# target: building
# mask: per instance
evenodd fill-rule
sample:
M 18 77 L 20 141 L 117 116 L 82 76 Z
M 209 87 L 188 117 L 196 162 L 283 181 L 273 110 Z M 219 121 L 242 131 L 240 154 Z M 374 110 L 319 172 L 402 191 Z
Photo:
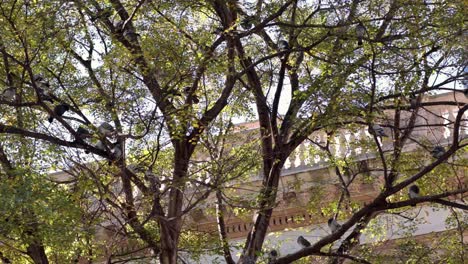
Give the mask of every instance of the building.
M 277 249 L 282 256 L 299 250 L 296 240 L 300 234 L 313 243 L 330 232 L 326 223 L 333 211 L 322 212 L 316 210 L 322 206 L 326 207 L 333 201 L 337 201 L 341 188 L 335 168 L 330 166 L 325 157 L 317 154 L 312 142 L 304 142 L 288 159 L 283 169 L 277 199 L 278 203 L 275 209 L 269 225 L 269 233 L 265 242 L 265 249 Z M 431 160 L 429 149 L 423 150 L 418 142 L 423 142 L 428 146 L 447 146 L 453 137 L 453 123 L 460 107 L 455 104 L 436 105 L 437 102 L 455 102 L 468 103 L 468 99 L 461 93 L 450 92 L 421 99 L 427 106 L 419 109 L 416 127 L 412 134 L 414 141 L 406 145 L 403 151 L 409 153 L 418 151 L 422 158 L 419 167 Z M 375 152 L 368 151 L 353 146 L 353 142 L 370 137 L 366 127 L 362 126 L 354 131 L 343 131 L 332 138 L 331 150 L 333 154 L 352 161 L 354 172 L 360 175 L 354 179 L 348 172 L 343 174 L 349 176 L 344 180 L 352 182 L 349 186 L 351 200 L 357 205 L 371 201 L 378 193 L 382 183 L 382 172 Z M 380 215 L 373 225 L 382 228 L 381 236 L 376 237 L 366 233 L 361 237 L 360 244 L 363 245 L 380 241 L 385 249 L 399 239 L 412 235 L 422 241 L 440 232 L 446 232 L 450 230 L 445 221 L 451 214 L 450 209 L 435 209 L 427 203 L 421 206 L 408 208 L 404 211 L 405 218 L 393 215 Z M 186 226 L 200 232 L 215 233 L 217 229 L 216 220 L 213 213 L 215 199 L 212 194 L 205 203 L 192 210 L 186 217 Z M 238 215 L 229 209 L 225 211 L 227 236 L 232 244 L 241 244 L 247 235 L 253 222 L 251 214 Z M 138 247 L 130 241 L 113 233 L 116 224 L 109 221 L 101 225 L 105 227 L 98 230 L 98 239 L 113 241 L 104 251 L 114 255 L 131 251 Z M 252 175 L 249 182 L 233 182 L 232 185 L 241 184 L 249 187 L 250 191 L 245 188 L 234 191 L 232 195 L 247 197 L 253 197 L 261 184 L 261 175 Z M 244 133 L 244 137 L 257 133 L 258 122 L 248 122 L 237 127 L 238 133 Z M 457 182 L 453 182 L 454 186 L 460 182 L 466 184 L 468 173 L 468 166 L 460 167 Z M 468 114 L 465 112 L 465 121 L 460 130 L 460 138 L 468 138 Z M 326 133 L 320 132 L 309 137 L 316 143 L 325 142 L 327 137 Z M 381 139 L 382 150 L 392 150 L 392 137 Z M 222 257 L 215 258 L 208 255 L 203 257 L 201 263 L 211 263 L 222 262 Z M 406 190 L 398 195 L 398 199 L 406 199 L 407 195 Z M 402 119 L 408 119 L 412 109 L 402 114 Z M 410 235 L 402 226 L 414 228 Z M 239 250 L 233 249 L 233 256 L 238 257 Z M 197 154 L 197 159 L 204 160 L 204 154 Z M 463 234 L 465 240 L 468 239 L 468 233 L 466 230 Z M 53 177 L 59 178 L 65 176 L 60 173 Z M 391 123 L 391 119 L 382 121 L 383 127 L 387 121 Z M 391 134 L 389 128 L 384 129 L 387 134 Z M 345 220 L 339 215 L 339 222 Z M 386 110 L 390 115 L 393 111 Z

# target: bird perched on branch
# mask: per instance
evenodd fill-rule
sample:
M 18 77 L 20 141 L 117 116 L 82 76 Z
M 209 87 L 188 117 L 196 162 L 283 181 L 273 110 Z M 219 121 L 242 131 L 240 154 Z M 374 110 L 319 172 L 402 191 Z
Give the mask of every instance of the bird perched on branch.
M 280 40 L 278 43 L 278 47 L 279 51 L 285 51 L 290 49 L 289 44 L 286 40 Z
M 100 139 L 94 146 L 96 148 L 103 151 L 106 151 L 106 147 L 104 143 L 104 141 L 103 143 Z M 91 153 L 87 150 L 85 150 L 85 153 L 87 154 Z
M 388 136 L 384 131 L 384 130 L 380 125 L 376 124 L 368 127 L 368 131 L 371 135 L 375 135 L 379 137 L 388 137 Z
M 445 153 L 445 148 L 441 146 L 438 146 L 434 147 L 431 151 L 431 153 L 432 157 L 438 159 L 442 157 Z
M 410 107 L 413 109 L 417 107 L 417 105 L 418 105 L 416 96 L 413 94 L 411 94 L 410 97 Z
M 46 80 L 40 75 L 35 75 L 34 78 L 34 82 L 35 82 L 37 87 L 41 89 L 46 90 L 50 88 L 50 83 Z
M 255 17 L 253 16 L 245 16 L 240 22 L 240 26 L 245 30 L 250 30 L 254 25 Z
M 3 100 L 11 102 L 15 100 L 16 94 L 15 88 L 11 87 L 6 89 L 5 89 L 0 97 Z
M 44 79 L 41 75 L 35 75 L 33 79 L 36 84 L 37 88 L 37 93 L 40 100 L 44 101 L 48 101 L 52 103 L 54 102 L 54 100 L 50 92 L 49 93 L 50 86 L 49 82 Z
M 88 130 L 81 126 L 76 130 L 77 138 L 77 139 L 80 138 L 78 139 L 83 139 L 91 137 L 92 135 Z
M 119 32 L 123 32 L 124 28 L 123 29 L 124 25 L 124 21 L 120 20 L 116 22 L 113 25 L 115 29 L 115 31 L 121 33 Z
M 112 150 L 112 154 L 115 158 L 116 159 L 120 159 L 122 157 L 123 151 L 122 146 L 119 142 L 115 142 L 117 143 L 114 143 Z
M 43 101 L 49 101 L 50 103 L 54 103 L 54 100 L 50 93 L 49 91 L 48 93 L 48 91 L 41 88 L 38 88 L 38 97 Z
M 363 39 L 365 35 L 366 31 L 366 29 L 362 22 L 359 22 L 355 29 L 356 31 L 356 36 L 358 40 L 358 44 L 360 47 L 363 43 Z
M 98 128 L 98 132 L 104 136 L 108 137 L 115 133 L 115 130 L 113 126 L 106 122 L 102 122 Z
M 409 187 L 409 191 L 408 194 L 410 199 L 412 199 L 420 197 L 420 190 L 418 186 L 414 184 Z M 414 206 L 415 206 L 415 204 L 411 205 Z
M 137 38 L 141 36 L 138 33 L 137 34 L 133 28 L 130 28 L 130 26 L 126 26 L 123 32 L 123 35 L 126 39 L 131 40 L 137 39 Z
M 53 111 L 53 115 L 50 115 L 48 119 L 49 122 L 52 122 L 54 119 L 54 115 L 57 116 L 62 116 L 66 111 L 70 110 L 70 108 L 68 104 L 63 103 L 54 107 Z
M 93 22 L 94 22 L 99 19 L 103 19 L 111 17 L 112 13 L 112 7 L 109 6 L 99 10 L 94 14 L 90 16 L 90 21 Z
M 50 83 L 46 80 L 40 75 L 35 75 L 34 78 L 34 82 L 36 83 L 38 96 L 39 96 L 41 100 L 46 101 L 53 103 L 54 101 L 50 92 Z
M 306 239 L 302 236 L 300 236 L 297 238 L 297 242 L 302 248 L 306 248 L 311 246 L 311 243 Z
M 328 221 L 328 225 L 330 229 L 332 232 L 332 233 L 336 232 L 340 227 L 341 229 L 341 225 L 337 222 L 335 218 L 330 218 Z
M 187 96 L 190 97 L 189 103 L 193 102 L 194 104 L 198 104 L 199 102 L 199 100 L 198 96 L 194 93 L 192 93 L 190 92 L 191 88 L 192 87 L 188 86 L 184 88 L 184 91 Z
M 272 263 L 272 262 L 276 261 L 277 257 L 278 257 L 278 253 L 277 250 L 274 249 L 270 251 L 268 257 L 268 263 Z
M 221 35 L 224 31 L 225 30 L 221 27 L 217 27 L 213 32 L 212 30 L 212 34 L 219 35 Z

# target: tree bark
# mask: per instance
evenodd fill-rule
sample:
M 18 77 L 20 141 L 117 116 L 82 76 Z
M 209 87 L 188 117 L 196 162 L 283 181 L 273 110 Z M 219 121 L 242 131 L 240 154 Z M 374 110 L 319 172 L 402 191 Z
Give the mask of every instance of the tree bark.
M 44 246 L 40 243 L 32 242 L 27 248 L 27 253 L 33 260 L 35 264 L 48 264 L 49 262 L 47 256 L 45 252 Z

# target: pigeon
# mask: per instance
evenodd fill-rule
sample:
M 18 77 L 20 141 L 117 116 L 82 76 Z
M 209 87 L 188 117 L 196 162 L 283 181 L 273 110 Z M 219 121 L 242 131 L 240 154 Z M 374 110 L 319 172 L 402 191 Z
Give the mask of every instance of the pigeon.
M 328 225 L 330 229 L 333 232 L 331 233 L 335 233 L 340 227 L 341 229 L 341 225 L 337 222 L 335 218 L 330 218 L 328 221 Z
M 191 102 L 195 103 L 193 104 L 197 104 L 199 103 L 199 99 L 197 95 L 193 93 L 192 92 L 190 99 L 191 99 Z M 189 86 L 188 86 L 184 88 L 184 92 L 188 95 L 186 96 L 190 96 L 190 91 L 191 87 Z
M 280 40 L 278 43 L 278 48 L 280 51 L 284 51 L 289 50 L 290 46 L 289 48 L 289 43 L 285 40 Z
M 45 81 L 42 75 L 35 75 L 34 74 L 33 79 L 35 82 L 40 82 Z
M 103 151 L 106 151 L 106 147 L 105 144 L 101 141 L 99 141 L 99 142 L 93 145 L 93 147 Z M 90 151 L 86 149 L 85 152 L 87 154 L 91 153 L 90 152 Z
M 356 35 L 358 40 L 358 44 L 360 47 L 363 43 L 363 38 L 366 32 L 366 28 L 364 26 L 361 22 L 359 22 L 355 29 L 356 31 Z
M 47 81 L 40 75 L 35 75 L 33 79 L 38 89 L 37 90 L 38 96 L 41 100 L 46 101 L 53 103 L 54 101 L 51 95 L 48 91 L 50 89 L 50 85 L 48 81 Z
M 300 236 L 297 238 L 297 242 L 302 248 L 306 248 L 311 246 L 311 243 L 306 239 L 302 236 Z
M 117 32 L 121 32 L 123 31 L 124 21 L 121 20 L 119 21 L 115 23 L 114 22 L 114 27 L 116 31 Z
M 411 185 L 409 189 L 409 198 L 412 199 L 420 197 L 420 190 L 418 186 L 416 185 Z M 411 205 L 414 206 L 415 206 L 415 204 Z
M 66 111 L 70 110 L 70 108 L 68 104 L 60 104 L 56 106 L 55 106 L 53 110 L 54 115 L 58 116 L 62 116 Z M 53 115 L 50 115 L 48 119 L 49 122 L 52 122 L 54 119 Z
M 104 9 L 98 10 L 98 11 L 95 15 L 91 15 L 90 20 L 91 22 L 95 22 L 96 20 L 101 19 L 109 18 L 112 14 L 112 8 L 110 7 L 105 7 Z
M 254 23 L 255 17 L 251 16 L 246 16 L 245 18 L 241 20 L 240 25 L 244 30 L 249 30 L 253 27 Z
M 464 76 L 461 82 L 463 85 L 465 89 L 464 92 L 465 95 L 468 99 L 468 65 L 464 67 L 463 72 Z
M 250 256 L 245 256 L 242 263 L 247 264 L 255 264 L 255 258 Z
M 431 151 L 431 154 L 433 158 L 439 159 L 440 158 L 445 154 L 445 150 L 444 147 L 440 146 L 438 146 L 434 147 Z
M 94 145 L 94 147 L 100 150 L 105 151 L 106 151 L 106 149 L 105 144 L 101 141 L 100 141 Z M 91 152 L 87 150 L 86 151 L 85 149 L 85 153 L 88 154 Z
M 116 142 L 113 147 L 112 149 L 112 153 L 115 158 L 115 159 L 119 159 L 121 158 L 123 153 L 121 144 L 117 142 Z
M 49 101 L 50 103 L 54 103 L 54 99 L 53 98 L 48 91 L 41 88 L 38 88 L 38 97 L 43 101 Z
M 34 78 L 34 82 L 36 83 L 37 87 L 44 90 L 44 89 L 46 90 L 50 88 L 50 86 L 49 82 L 44 79 L 41 75 L 35 75 Z
M 277 257 L 278 257 L 278 253 L 277 250 L 274 249 L 270 251 L 268 257 L 268 263 L 272 263 L 272 262 L 276 261 Z
M 419 196 L 420 190 L 418 186 L 414 184 L 415 185 L 411 185 L 409 189 L 409 196 L 411 199 L 418 198 L 420 195 Z
M 414 109 L 414 108 L 418 107 L 416 106 L 418 105 L 416 96 L 413 94 L 411 94 L 410 97 L 410 107 Z
M 123 36 L 127 39 L 130 40 L 138 39 L 137 38 L 141 36 L 132 29 L 128 27 L 126 27 L 123 32 Z
M 108 123 L 106 122 L 102 122 L 98 128 L 99 133 L 107 137 L 108 136 L 112 135 L 115 131 L 114 127 Z
M 100 150 L 105 151 L 106 149 L 105 144 L 101 141 L 99 141 L 94 147 Z
M 5 89 L 0 97 L 2 99 L 10 102 L 14 101 L 16 96 L 16 92 L 14 88 L 12 87 Z
M 384 130 L 380 125 L 376 124 L 376 125 L 369 126 L 368 131 L 371 135 L 375 135 L 379 137 L 388 137 L 387 133 L 386 135 L 384 131 Z
M 76 130 L 77 137 L 81 139 L 87 138 L 92 136 L 92 135 L 88 130 L 81 126 Z
M 217 35 L 221 35 L 224 31 L 225 30 L 221 27 L 217 27 L 212 33 Z

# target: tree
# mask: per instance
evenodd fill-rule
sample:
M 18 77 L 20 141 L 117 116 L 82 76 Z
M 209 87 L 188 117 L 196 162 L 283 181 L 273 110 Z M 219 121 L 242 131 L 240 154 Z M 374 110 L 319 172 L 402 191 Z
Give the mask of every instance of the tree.
M 449 157 L 460 154 L 461 161 L 467 144 L 459 134 L 467 104 L 459 100 L 426 104 L 423 99 L 433 92 L 448 91 L 461 95 L 459 87 L 447 88 L 461 80 L 466 59 L 463 54 L 463 1 L 422 3 L 411 1 L 298 1 L 248 2 L 211 0 L 206 2 L 178 1 L 78 1 L 26 2 L 3 3 L 0 10 L 3 87 L 15 93 L 2 93 L 0 131 L 3 143 L 0 154 L 3 193 L 24 192 L 18 184 L 29 190 L 36 190 L 12 223 L 0 230 L 1 258 L 18 259 L 26 255 L 38 264 L 78 258 L 92 262 L 101 255 L 109 262 L 127 255 L 119 253 L 108 242 L 105 252 L 98 252 L 93 231 L 88 226 L 101 225 L 115 233 L 115 244 L 133 244 L 143 257 L 158 258 L 161 263 L 176 263 L 181 256 L 179 247 L 187 248 L 194 257 L 212 244 L 209 238 L 198 235 L 184 225 L 184 218 L 209 200 L 216 199 L 216 213 L 220 238 L 218 243 L 226 262 L 233 263 L 224 223 L 225 206 L 238 209 L 255 208 L 257 216 L 243 248 L 240 263 L 254 262 L 262 250 L 270 218 L 275 207 L 281 171 L 288 157 L 305 141 L 311 141 L 329 161 L 341 183 L 342 197 L 334 212 L 336 217 L 344 204 L 351 204 L 349 190 L 354 181 L 345 181 L 345 173 L 360 179 L 365 172 L 356 169 L 356 160 L 338 155 L 331 150 L 333 138 L 346 130 L 355 131 L 379 123 L 393 138 L 391 150 L 385 149 L 378 135 L 354 144 L 377 155 L 376 167 L 383 171 L 382 191 L 372 202 L 342 216 L 348 219 L 338 231 L 295 253 L 277 259 L 275 263 L 288 263 L 306 256 L 328 254 L 321 250 L 352 230 L 335 253 L 327 253 L 340 263 L 356 245 L 361 233 L 380 212 L 428 201 L 465 209 L 464 205 L 440 199 L 467 192 L 463 187 L 429 193 L 412 201 L 390 202 L 389 197 L 428 175 L 435 168 L 444 168 Z M 417 124 L 422 112 L 433 105 L 454 105 L 459 107 L 455 121 L 445 124 L 453 129 L 453 139 L 443 155 L 409 175 L 403 172 L 408 160 L 403 150 L 410 142 L 417 141 L 422 147 L 419 153 L 429 150 L 432 143 L 410 136 L 420 125 L 431 130 L 435 124 Z M 248 201 L 228 202 L 230 183 L 261 170 L 262 182 L 253 205 Z M 261 133 L 239 136 L 231 120 L 258 117 Z M 44 165 L 69 172 L 67 180 L 44 177 Z M 69 212 L 63 217 L 74 221 L 56 222 L 57 214 L 43 213 L 42 208 Z M 1 209 L 11 212 L 18 195 L 5 195 L 8 205 Z M 326 132 L 326 142 L 313 141 L 312 134 Z M 357 36 L 354 29 L 359 24 L 365 27 L 364 36 Z M 59 227 L 70 233 L 60 241 Z M 55 110 L 58 104 L 67 104 L 66 112 Z M 63 250 L 57 241 L 74 246 Z M 30 222 L 33 226 L 19 230 L 15 228 Z M 39 201 L 47 201 L 49 206 L 38 206 Z M 261 154 L 261 164 L 255 158 L 256 152 Z M 55 118 L 49 124 L 47 116 Z

